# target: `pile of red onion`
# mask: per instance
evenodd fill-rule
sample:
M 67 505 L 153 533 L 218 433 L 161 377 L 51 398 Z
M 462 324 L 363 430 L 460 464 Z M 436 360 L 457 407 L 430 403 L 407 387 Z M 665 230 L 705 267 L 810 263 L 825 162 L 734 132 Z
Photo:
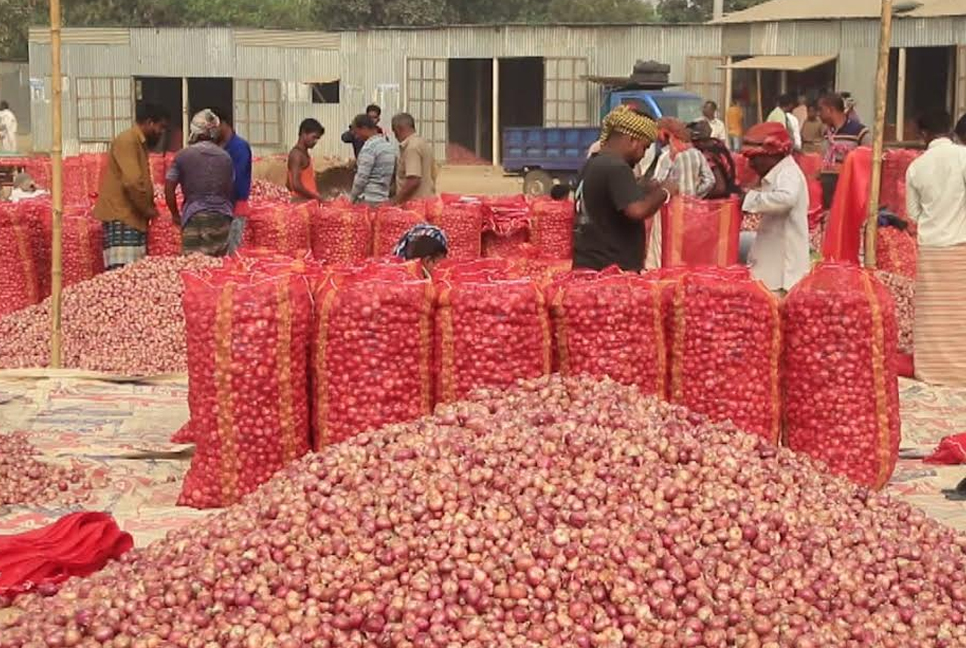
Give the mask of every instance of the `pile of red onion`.
M 184 318 L 181 305 L 182 283 L 179 275 L 181 271 L 219 265 L 221 260 L 197 256 L 187 257 L 149 257 L 125 268 L 101 274 L 64 289 L 62 310 L 63 362 L 65 367 L 128 375 L 145 375 L 174 372 L 184 372 L 186 368 Z M 50 321 L 50 299 L 0 318 L 0 368 L 44 367 L 49 361 Z
M 22 505 L 34 505 L 54 503 L 65 506 L 85 501 L 90 496 L 91 486 L 90 478 L 80 468 L 59 466 L 40 461 L 36 458 L 39 453 L 23 433 L 0 433 L 0 506 Z
M 52 598 L 30 593 L 16 600 L 18 612 L 0 626 L 0 647 L 37 646 L 333 647 L 340 646 L 470 647 L 769 646 L 874 646 L 886 648 L 965 645 L 966 538 L 925 517 L 919 510 L 833 476 L 809 459 L 640 395 L 634 387 L 555 377 L 538 379 L 509 392 L 480 392 L 474 401 L 439 407 L 435 416 L 363 434 L 298 461 L 238 505 L 125 556 L 89 579 L 70 581 Z
M 898 346 L 900 353 L 912 354 L 914 348 L 913 333 L 915 314 L 915 293 L 916 281 L 901 275 L 880 271 L 876 271 L 876 277 L 889 291 L 895 301 L 895 305 L 899 339 Z

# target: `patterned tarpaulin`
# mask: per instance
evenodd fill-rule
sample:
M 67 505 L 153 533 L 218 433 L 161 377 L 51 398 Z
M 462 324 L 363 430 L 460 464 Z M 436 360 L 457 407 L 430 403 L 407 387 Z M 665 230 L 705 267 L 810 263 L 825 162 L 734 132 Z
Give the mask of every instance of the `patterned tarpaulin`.
M 187 419 L 187 387 L 184 379 L 161 384 L 121 384 L 73 378 L 26 379 L 14 380 L 0 375 L 0 433 L 21 430 L 28 433 L 30 441 L 42 451 L 47 461 L 84 466 L 94 477 L 96 492 L 85 508 L 112 513 L 121 528 L 134 536 L 136 546 L 142 546 L 185 524 L 212 514 L 175 506 L 182 480 L 190 460 L 191 446 L 170 444 L 169 438 Z M 926 457 L 944 436 L 966 431 L 966 390 L 935 389 L 912 381 L 901 381 L 904 451 Z M 939 490 L 954 487 L 966 474 L 966 467 L 926 465 L 919 459 L 901 459 L 887 492 L 922 507 L 929 515 L 955 528 L 966 530 L 966 503 L 947 501 Z M 0 534 L 16 533 L 43 526 L 70 511 L 54 506 L 0 507 Z

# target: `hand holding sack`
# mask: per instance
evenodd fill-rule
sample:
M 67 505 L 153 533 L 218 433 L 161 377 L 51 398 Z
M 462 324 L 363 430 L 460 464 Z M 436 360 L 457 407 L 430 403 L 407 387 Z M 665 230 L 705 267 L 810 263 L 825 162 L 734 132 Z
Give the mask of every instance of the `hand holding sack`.
M 691 267 L 706 266 L 725 267 L 739 263 L 739 239 L 742 222 L 740 203 L 736 197 L 718 200 L 702 200 L 687 196 L 676 196 L 661 210 L 662 267 L 687 266 Z
M 707 269 L 686 274 L 675 283 L 669 321 L 670 373 L 669 400 L 718 421 L 730 420 L 739 429 L 759 436 L 777 446 L 781 440 L 781 387 L 779 374 L 781 354 L 781 322 L 778 300 L 758 281 L 743 276 L 741 271 Z
M 551 330 L 543 293 L 534 281 L 527 279 L 505 281 L 481 279 L 442 284 L 438 289 L 435 334 L 435 355 L 437 382 L 437 402 L 450 402 L 461 399 L 474 389 L 484 387 L 506 387 L 523 378 L 531 378 L 551 373 Z
M 184 291 L 189 383 L 190 434 L 197 446 L 178 503 L 202 509 L 233 505 L 309 449 L 308 379 L 307 363 L 312 313 L 311 297 L 306 278 L 296 274 L 246 274 L 242 268 L 228 268 L 201 275 L 184 274 Z
M 597 378 L 607 376 L 623 384 L 638 386 L 643 393 L 663 397 L 665 392 L 666 358 L 664 326 L 661 308 L 661 286 L 636 274 L 626 274 L 616 269 L 599 272 L 575 271 L 557 279 L 547 294 L 553 327 L 556 365 L 563 376 L 587 374 Z
M 887 483 L 895 467 L 900 440 L 899 398 L 896 368 L 898 335 L 894 303 L 886 288 L 868 271 L 848 264 L 825 263 L 820 265 L 791 291 L 783 303 L 785 400 L 786 434 L 789 447 L 826 463 L 832 471 L 871 488 L 880 489 Z
M 317 450 L 367 430 L 428 415 L 432 410 L 432 319 L 434 294 L 431 281 L 411 278 L 406 264 L 373 268 L 345 277 L 329 277 L 314 289 L 316 312 L 312 336 L 312 386 L 313 446 Z
M 369 211 L 365 206 L 355 205 L 347 201 L 335 201 L 322 206 L 312 231 L 312 255 L 322 264 L 352 264 L 361 262 L 369 256 L 372 244 L 372 225 Z

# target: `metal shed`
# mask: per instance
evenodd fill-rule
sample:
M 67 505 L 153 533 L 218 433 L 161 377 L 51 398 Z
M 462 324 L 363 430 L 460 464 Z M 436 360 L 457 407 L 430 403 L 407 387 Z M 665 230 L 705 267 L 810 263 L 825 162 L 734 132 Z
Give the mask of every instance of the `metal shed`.
M 181 120 L 208 104 L 230 104 L 238 131 L 249 139 L 259 154 L 285 151 L 295 140 L 299 122 L 306 117 L 318 118 L 327 128 L 320 153 L 343 156 L 350 150 L 337 137 L 347 123 L 371 101 L 383 107 L 385 121 L 396 111 L 406 109 L 415 116 L 420 132 L 434 143 L 439 159 L 473 157 L 479 162 L 499 162 L 499 129 L 509 125 L 591 125 L 598 121 L 598 90 L 581 77 L 588 74 L 626 75 L 636 59 L 655 59 L 671 64 L 671 80 L 701 95 L 721 101 L 725 93 L 720 25 L 536 26 L 506 25 L 333 32 L 299 32 L 229 29 L 69 29 L 63 31 L 64 119 L 65 152 L 98 150 L 131 121 L 133 104 L 139 99 L 165 102 Z M 50 120 L 49 33 L 41 28 L 30 31 L 31 114 L 38 126 Z M 35 128 L 34 147 L 41 151 L 49 149 L 49 128 Z

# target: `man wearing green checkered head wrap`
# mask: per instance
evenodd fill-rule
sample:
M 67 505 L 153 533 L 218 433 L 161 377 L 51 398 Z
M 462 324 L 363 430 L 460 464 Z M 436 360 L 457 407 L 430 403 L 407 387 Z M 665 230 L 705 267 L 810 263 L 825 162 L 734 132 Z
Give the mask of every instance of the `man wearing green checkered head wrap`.
M 644 222 L 655 215 L 672 196 L 668 188 L 652 183 L 642 187 L 637 183 L 633 170 L 657 136 L 658 126 L 653 119 L 626 106 L 619 106 L 606 116 L 602 123 L 599 152 L 590 158 L 581 172 L 575 197 L 574 267 L 600 270 L 612 265 L 628 271 L 641 271 L 644 263 Z

